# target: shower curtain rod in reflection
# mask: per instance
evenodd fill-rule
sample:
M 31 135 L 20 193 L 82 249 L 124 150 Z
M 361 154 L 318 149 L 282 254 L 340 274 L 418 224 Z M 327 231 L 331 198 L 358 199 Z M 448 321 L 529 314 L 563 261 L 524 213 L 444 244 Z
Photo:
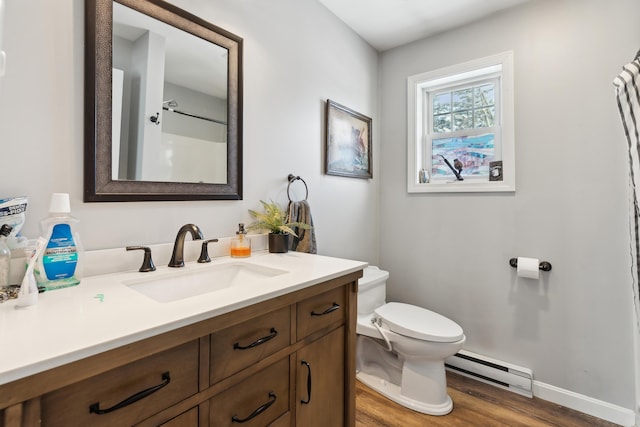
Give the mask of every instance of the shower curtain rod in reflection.
M 163 105 L 163 110 L 165 110 L 182 115 L 212 122 L 216 123 L 227 126 L 227 123 L 219 120 L 214 119 L 196 115 L 188 113 L 178 110 L 164 106 Z

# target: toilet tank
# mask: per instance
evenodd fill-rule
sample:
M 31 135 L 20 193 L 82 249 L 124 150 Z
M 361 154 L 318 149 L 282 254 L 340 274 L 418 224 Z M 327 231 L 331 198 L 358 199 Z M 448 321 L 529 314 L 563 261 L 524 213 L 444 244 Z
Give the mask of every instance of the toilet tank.
M 374 266 L 368 266 L 363 271 L 363 277 L 358 280 L 358 289 L 357 306 L 359 315 L 368 314 L 373 314 L 374 310 L 386 303 L 386 282 L 389 276 L 389 273 Z

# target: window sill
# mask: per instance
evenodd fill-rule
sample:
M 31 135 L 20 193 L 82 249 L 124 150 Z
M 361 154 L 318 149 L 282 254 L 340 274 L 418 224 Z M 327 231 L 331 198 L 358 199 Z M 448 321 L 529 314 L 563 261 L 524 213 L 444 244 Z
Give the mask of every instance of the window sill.
M 515 183 L 504 181 L 478 181 L 466 180 L 464 181 L 440 181 L 425 183 L 416 183 L 412 182 L 408 184 L 408 193 L 462 193 L 485 192 L 515 192 Z

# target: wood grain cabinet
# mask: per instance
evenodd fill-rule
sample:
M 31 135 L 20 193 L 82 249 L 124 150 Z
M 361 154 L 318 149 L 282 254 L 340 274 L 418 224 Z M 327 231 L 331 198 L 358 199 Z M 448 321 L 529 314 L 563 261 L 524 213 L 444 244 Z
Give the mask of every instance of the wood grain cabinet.
M 268 426 L 284 414 L 289 412 L 290 395 L 289 366 L 289 356 L 279 361 L 242 381 L 211 399 L 209 407 L 210 411 L 209 421 L 211 426 L 229 427 L 241 424 L 248 426 Z
M 357 279 L 362 276 L 362 270 L 168 332 L 0 386 L 0 427 L 63 426 L 79 425 L 96 426 L 149 426 L 182 427 L 208 426 L 337 427 L 355 425 L 355 335 Z
M 344 426 L 345 404 L 345 363 L 340 354 L 344 354 L 344 327 L 341 327 L 326 335 L 301 349 L 297 353 L 297 392 L 296 401 L 297 405 L 296 418 L 296 425 L 308 427 Z
M 290 307 L 286 306 L 276 310 L 253 318 L 211 334 L 210 381 L 213 384 L 269 356 L 277 351 L 290 346 Z
M 296 418 L 296 425 L 309 427 L 344 426 L 345 404 L 345 358 L 345 338 L 344 325 L 347 320 L 348 311 L 346 303 L 348 295 L 343 288 L 336 288 L 299 302 L 296 311 L 298 340 L 306 343 L 297 351 Z M 328 328 L 333 330 L 327 334 L 322 333 Z M 317 337 L 313 336 L 319 331 L 321 335 Z
M 191 409 L 160 425 L 162 427 L 198 427 L 198 408 L 196 407 Z
M 166 408 L 198 392 L 198 370 L 199 352 L 197 340 L 182 345 L 59 389 L 44 395 L 41 400 L 42 427 L 103 426 L 133 425 Z
M 335 323 L 345 323 L 348 312 L 348 308 L 346 305 L 346 295 L 343 288 L 337 288 L 306 299 L 297 304 L 297 339 L 300 340 Z

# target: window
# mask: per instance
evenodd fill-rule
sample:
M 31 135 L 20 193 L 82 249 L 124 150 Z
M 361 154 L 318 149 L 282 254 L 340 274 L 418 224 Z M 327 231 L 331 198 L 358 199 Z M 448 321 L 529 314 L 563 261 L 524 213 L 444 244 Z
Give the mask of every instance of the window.
M 509 52 L 409 77 L 408 88 L 408 193 L 439 192 L 515 191 L 512 54 Z

